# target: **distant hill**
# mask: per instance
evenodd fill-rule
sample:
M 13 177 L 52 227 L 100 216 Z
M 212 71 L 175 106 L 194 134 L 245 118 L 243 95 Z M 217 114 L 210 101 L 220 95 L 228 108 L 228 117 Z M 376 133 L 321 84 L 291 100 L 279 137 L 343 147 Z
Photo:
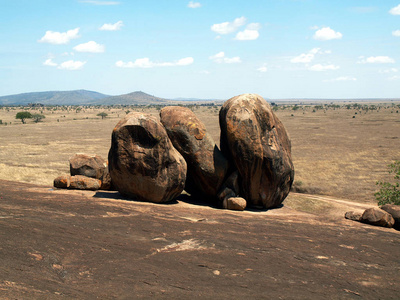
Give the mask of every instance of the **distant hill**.
M 167 99 L 161 98 L 147 94 L 141 91 L 138 91 L 130 93 L 116 96 L 112 96 L 95 101 L 90 104 L 99 105 L 146 105 L 151 104 L 155 105 L 159 104 L 160 105 L 164 105 L 171 104 L 171 101 Z
M 0 105 L 26 105 L 30 103 L 40 103 L 46 105 L 82 105 L 91 103 L 110 96 L 96 92 L 84 90 L 74 90 L 72 91 L 57 91 L 35 92 L 27 93 L 5 96 L 0 97 Z

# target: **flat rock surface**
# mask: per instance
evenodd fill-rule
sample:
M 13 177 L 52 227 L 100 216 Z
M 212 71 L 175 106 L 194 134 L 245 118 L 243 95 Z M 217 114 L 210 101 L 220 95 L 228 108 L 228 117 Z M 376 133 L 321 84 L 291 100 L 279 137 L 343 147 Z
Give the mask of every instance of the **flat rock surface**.
M 0 180 L 0 299 L 130 299 L 151 297 L 169 299 L 261 299 L 398 299 L 400 288 L 398 277 L 400 270 L 400 232 L 393 229 L 375 227 L 340 218 L 336 220 L 296 211 L 286 207 L 265 211 L 247 211 L 240 212 L 215 209 L 201 204 L 184 195 L 171 204 L 156 204 L 130 201 L 122 198 L 117 192 L 55 190 L 54 188 Z

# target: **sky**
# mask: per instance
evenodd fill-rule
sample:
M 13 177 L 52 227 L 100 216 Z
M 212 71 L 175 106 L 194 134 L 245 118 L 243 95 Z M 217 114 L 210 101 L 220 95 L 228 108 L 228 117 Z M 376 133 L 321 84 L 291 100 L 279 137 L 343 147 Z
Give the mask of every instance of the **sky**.
M 196 1 L 178 0 L 121 0 L 111 1 L 89 0 L 0 0 L 0 96 L 29 92 L 86 89 L 110 95 L 118 95 L 138 91 L 165 98 L 177 98 L 226 99 L 244 93 L 256 93 L 270 99 L 307 98 L 333 99 L 376 98 L 400 98 L 400 0 L 247 0 L 200 0 Z

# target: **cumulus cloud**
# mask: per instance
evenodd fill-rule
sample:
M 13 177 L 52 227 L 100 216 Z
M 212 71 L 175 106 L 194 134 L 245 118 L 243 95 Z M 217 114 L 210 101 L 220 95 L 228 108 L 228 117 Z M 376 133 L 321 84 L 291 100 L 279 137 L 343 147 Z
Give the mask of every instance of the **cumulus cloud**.
M 211 30 L 219 34 L 227 34 L 232 33 L 236 31 L 247 22 L 247 19 L 244 17 L 239 17 L 241 18 L 237 18 L 232 22 L 225 22 L 217 24 L 215 24 L 211 26 Z
M 335 39 L 340 39 L 342 38 L 342 34 L 339 32 L 334 31 L 334 30 L 329 27 L 324 27 L 316 31 L 313 37 L 314 39 L 323 41 Z
M 182 66 L 186 66 L 192 64 L 195 60 L 191 57 L 187 57 L 173 62 L 153 62 L 148 58 L 141 58 L 137 59 L 133 62 L 129 62 L 117 61 L 115 65 L 118 67 L 125 68 L 146 68 L 161 67 Z
M 78 52 L 99 53 L 103 53 L 105 50 L 105 46 L 97 43 L 94 41 L 89 41 L 89 42 L 77 45 L 73 49 Z
M 45 35 L 37 42 L 45 43 L 56 44 L 65 44 L 69 43 L 70 40 L 74 39 L 79 38 L 79 32 L 80 28 L 76 28 L 74 29 L 69 30 L 66 32 L 62 32 L 46 31 Z
M 399 5 L 390 9 L 389 13 L 393 15 L 400 15 L 400 3 Z
M 235 38 L 237 40 L 255 40 L 259 37 L 259 33 L 258 31 L 261 27 L 262 26 L 258 23 L 251 23 L 247 25 L 245 30 L 243 31 L 238 32 Z
M 291 63 L 309 63 L 313 61 L 317 53 L 320 53 L 320 48 L 313 48 L 307 53 L 300 54 L 300 55 L 291 59 Z
M 241 60 L 239 56 L 230 58 L 226 57 L 224 52 L 220 52 L 214 55 L 209 57 L 210 60 L 212 60 L 217 63 L 225 63 L 229 64 L 234 63 L 241 63 Z
M 309 67 L 308 66 L 308 70 L 313 71 L 321 71 L 336 70 L 340 68 L 341 67 L 331 64 L 327 65 L 317 64 L 316 64 Z
M 365 58 L 364 56 L 360 56 L 359 59 L 358 63 L 366 64 L 367 63 L 395 63 L 395 61 L 394 59 L 387 56 L 377 56 Z
M 115 31 L 120 30 L 123 25 L 123 21 L 119 21 L 113 24 L 111 23 L 106 23 L 102 25 L 99 29 L 99 30 L 106 31 Z
M 87 3 L 95 5 L 119 5 L 120 3 L 121 2 L 115 1 L 104 1 L 88 0 L 80 0 L 81 3 Z
M 58 65 L 58 64 L 53 61 L 52 58 L 47 59 L 44 63 L 43 61 L 43 65 L 50 66 L 54 67 Z
M 400 37 L 400 30 L 396 30 L 392 32 L 392 35 L 398 37 Z
M 262 73 L 264 73 L 268 71 L 268 69 L 266 65 L 264 65 L 260 67 L 256 70 Z
M 327 80 L 323 80 L 326 82 L 330 82 L 345 81 L 357 81 L 357 78 L 348 76 L 340 76 L 342 77 L 338 77 L 333 79 Z
M 199 8 L 201 7 L 201 3 L 192 1 L 190 1 L 187 6 L 187 7 L 192 8 Z
M 71 70 L 77 70 L 82 69 L 82 68 L 86 63 L 86 61 L 79 61 L 69 60 L 64 62 L 59 65 L 58 64 L 58 69 Z

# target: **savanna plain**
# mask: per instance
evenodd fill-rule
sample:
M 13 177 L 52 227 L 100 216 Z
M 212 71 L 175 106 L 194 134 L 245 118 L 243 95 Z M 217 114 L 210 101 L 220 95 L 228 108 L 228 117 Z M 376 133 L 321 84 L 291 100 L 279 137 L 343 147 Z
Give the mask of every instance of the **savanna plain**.
M 358 202 L 374 204 L 374 194 L 378 189 L 377 180 L 390 180 L 387 165 L 400 158 L 400 102 L 337 102 L 306 104 L 280 104 L 274 107 L 274 111 L 283 123 L 292 141 L 292 156 L 295 169 L 295 191 L 306 194 L 323 195 Z M 161 106 L 148 106 L 115 107 L 109 106 L 0 107 L 0 179 L 51 186 L 54 178 L 69 172 L 68 159 L 76 153 L 91 153 L 107 158 L 111 140 L 111 132 L 118 121 L 130 111 L 138 111 L 158 116 Z M 204 123 L 217 144 L 219 144 L 219 105 L 200 105 L 193 104 L 188 105 Z M 21 111 L 28 111 L 46 116 L 39 123 L 27 118 L 25 125 L 14 116 Z M 305 203 L 301 194 L 290 195 L 286 202 L 299 209 L 305 209 L 311 202 Z M 107 114 L 104 119 L 97 115 L 103 112 Z

